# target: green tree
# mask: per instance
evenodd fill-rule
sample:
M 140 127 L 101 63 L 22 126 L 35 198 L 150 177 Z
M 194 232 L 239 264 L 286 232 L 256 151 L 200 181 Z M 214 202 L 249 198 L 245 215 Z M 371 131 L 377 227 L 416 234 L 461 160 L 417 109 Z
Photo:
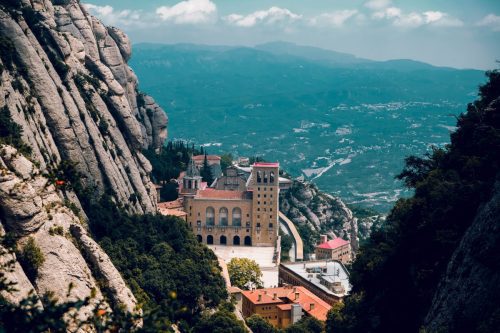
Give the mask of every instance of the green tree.
M 246 333 L 247 331 L 245 328 L 244 323 L 236 318 L 235 314 L 223 309 L 211 314 L 203 316 L 201 321 L 194 327 L 193 332 L 196 333 Z
M 246 319 L 246 322 L 248 326 L 252 331 L 254 333 L 278 333 L 278 330 L 270 323 L 267 320 L 260 316 L 256 314 L 254 314 Z
M 415 193 L 413 197 L 399 200 L 391 211 L 384 228 L 373 232 L 370 239 L 363 245 L 352 267 L 351 280 L 354 288 L 345 300 L 345 306 L 330 313 L 328 323 L 328 331 L 338 333 L 369 332 L 416 332 L 424 326 L 427 313 L 452 256 L 475 219 L 479 208 L 492 199 L 495 184 L 499 177 L 500 161 L 500 70 L 487 72 L 488 82 L 479 88 L 479 98 L 467 106 L 467 112 L 458 117 L 457 130 L 451 134 L 451 144 L 442 149 L 435 149 L 425 157 L 411 157 L 406 160 L 406 165 L 399 177 Z M 446 331 L 467 332 L 484 332 L 496 330 L 493 318 L 498 318 L 498 298 L 491 295 L 500 295 L 500 287 L 489 288 L 480 300 L 482 310 L 471 315 L 465 308 Z M 490 255 L 478 255 L 478 261 L 492 271 L 498 270 L 499 254 L 497 243 Z
M 319 333 L 323 332 L 325 328 L 325 324 L 321 321 L 313 317 L 305 316 L 299 321 L 295 324 L 294 325 L 304 328 L 306 332 L 311 333 Z
M 233 157 L 231 153 L 226 153 L 221 155 L 221 168 L 224 173 L 228 167 L 232 166 Z
M 204 181 L 207 182 L 207 183 L 209 187 L 212 183 L 214 179 L 213 178 L 211 168 L 208 162 L 208 159 L 206 154 L 205 153 L 203 165 L 200 171 L 200 174 Z
M 231 284 L 240 288 L 247 290 L 254 287 L 257 288 L 263 288 L 262 273 L 258 264 L 253 260 L 246 258 L 232 258 L 228 264 L 228 270 L 231 282 Z

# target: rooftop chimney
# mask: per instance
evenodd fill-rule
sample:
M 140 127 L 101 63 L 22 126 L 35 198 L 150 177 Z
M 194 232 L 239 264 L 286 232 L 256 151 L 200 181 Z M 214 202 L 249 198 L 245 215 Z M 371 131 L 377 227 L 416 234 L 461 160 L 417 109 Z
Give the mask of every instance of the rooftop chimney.
M 277 293 L 273 293 L 273 300 L 276 300 L 277 298 Z
M 295 300 L 298 300 L 299 298 L 299 294 L 300 296 L 299 292 L 295 292 Z
M 328 240 L 328 239 L 327 235 L 321 235 L 320 238 L 320 244 L 326 243 Z
M 311 312 L 314 308 L 315 307 L 315 303 L 311 303 L 310 306 L 310 310 Z
M 262 295 L 260 293 L 258 296 L 258 301 L 259 303 L 262 299 Z

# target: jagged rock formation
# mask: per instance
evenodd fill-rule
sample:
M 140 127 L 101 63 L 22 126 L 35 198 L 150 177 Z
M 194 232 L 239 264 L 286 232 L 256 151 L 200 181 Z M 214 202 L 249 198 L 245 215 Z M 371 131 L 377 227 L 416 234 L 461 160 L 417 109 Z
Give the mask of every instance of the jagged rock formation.
M 440 283 L 425 321 L 425 325 L 428 332 L 444 332 L 473 331 L 474 323 L 490 320 L 498 320 L 500 309 L 498 302 L 500 298 L 500 277 L 498 273 L 500 269 L 500 226 L 499 222 L 500 210 L 500 181 L 496 183 L 494 195 L 478 212 L 472 224 L 468 229 L 450 261 L 445 275 Z
M 143 148 L 159 148 L 166 137 L 167 116 L 151 99 L 137 91 L 137 78 L 127 64 L 131 54 L 130 42 L 125 35 L 117 29 L 107 27 L 90 15 L 77 0 L 58 1 L 40 0 L 23 0 L 19 6 L 9 5 L 12 1 L 3 1 L 0 10 L 0 33 L 2 52 L 1 62 L 0 107 L 7 105 L 15 122 L 22 126 L 24 139 L 33 149 L 32 159 L 37 162 L 42 170 L 56 167 L 61 160 L 67 159 L 77 163 L 77 169 L 87 177 L 83 179 L 84 186 L 95 186 L 100 194 L 107 188 L 113 188 L 115 201 L 129 206 L 130 211 L 139 213 L 155 211 L 156 192 L 148 176 L 151 170 L 150 164 L 139 151 Z M 141 200 L 128 200 L 136 196 Z
M 82 299 L 91 295 L 92 290 L 96 290 L 96 302 L 103 299 L 97 280 L 100 279 L 112 293 L 111 295 L 116 303 L 124 306 L 128 311 L 134 311 L 137 304 L 135 297 L 125 284 L 120 275 L 107 256 L 89 236 L 82 226 L 86 222 L 77 214 L 78 210 L 58 191 L 32 162 L 11 147 L 3 145 L 0 151 L 0 204 L 3 223 L 8 231 L 14 232 L 18 236 L 17 247 L 22 250 L 30 238 L 43 254 L 43 262 L 39 263 L 39 267 L 26 267 L 34 272 L 26 274 L 24 269 L 16 263 L 14 269 L 10 274 L 11 281 L 17 282 L 18 292 L 10 296 L 11 301 L 18 301 L 32 290 L 41 295 L 51 291 L 59 300 L 68 300 L 67 294 L 70 283 L 73 287 L 70 299 Z M 88 263 L 85 258 L 91 258 Z
M 103 298 L 103 283 L 110 300 L 134 312 L 137 301 L 106 254 L 87 233 L 86 218 L 77 194 L 70 187 L 63 189 L 58 187 L 49 175 L 54 175 L 64 161 L 71 161 L 77 174 L 83 175 L 79 181 L 83 188 L 92 189 L 96 198 L 105 192 L 131 213 L 146 213 L 156 211 L 156 191 L 149 177 L 151 165 L 141 153 L 141 149 L 159 149 L 166 138 L 167 116 L 152 98 L 139 92 L 137 78 L 127 64 L 131 54 L 131 45 L 126 35 L 117 29 L 105 26 L 89 14 L 78 0 L 0 0 L 0 109 L 7 110 L 13 121 L 22 128 L 22 140 L 31 151 L 27 153 L 0 142 L 0 232 L 15 234 L 17 247 L 20 251 L 29 243 L 36 247 L 44 258 L 38 267 L 21 267 L 18 262 L 7 276 L 17 283 L 18 292 L 8 296 L 11 301 L 18 302 L 33 289 L 39 296 L 51 291 L 60 301 L 67 301 L 68 286 L 74 286 L 68 299 L 82 299 L 95 291 L 95 303 Z M 1 258 L 3 262 L 16 257 L 10 254 Z
M 352 212 L 340 199 L 320 191 L 315 184 L 304 182 L 294 181 L 290 190 L 283 192 L 280 196 L 280 209 L 294 224 L 301 225 L 306 225 L 313 230 L 330 235 L 330 237 L 341 237 L 349 240 L 354 251 L 358 250 L 358 219 L 354 217 Z

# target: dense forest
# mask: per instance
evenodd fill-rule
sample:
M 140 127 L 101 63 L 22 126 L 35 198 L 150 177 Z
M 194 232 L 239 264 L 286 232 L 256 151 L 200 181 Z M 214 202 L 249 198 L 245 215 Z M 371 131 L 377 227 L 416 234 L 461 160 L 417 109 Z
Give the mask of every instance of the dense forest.
M 500 169 L 500 70 L 487 71 L 488 82 L 479 88 L 479 98 L 468 106 L 467 112 L 458 117 L 457 130 L 451 134 L 451 143 L 443 149 L 435 149 L 425 157 L 407 157 L 405 168 L 398 177 L 416 192 L 413 197 L 399 200 L 389 215 L 385 226 L 382 230 L 374 231 L 369 241 L 361 247 L 360 253 L 352 268 L 351 281 L 353 285 L 352 295 L 347 298 L 344 306 L 338 306 L 330 313 L 327 330 L 336 333 L 371 332 L 427 332 L 425 319 L 435 295 L 445 274 L 450 259 L 481 208 L 492 198 Z M 465 316 L 466 309 L 459 309 L 452 325 L 431 330 L 445 332 L 496 332 L 500 324 L 500 291 L 497 285 L 485 293 L 480 303 L 482 309 L 473 316 Z M 489 272 L 497 272 L 483 278 L 491 279 L 499 273 L 500 253 L 498 243 L 491 245 L 498 250 L 483 253 L 480 242 L 473 251 L 479 264 Z

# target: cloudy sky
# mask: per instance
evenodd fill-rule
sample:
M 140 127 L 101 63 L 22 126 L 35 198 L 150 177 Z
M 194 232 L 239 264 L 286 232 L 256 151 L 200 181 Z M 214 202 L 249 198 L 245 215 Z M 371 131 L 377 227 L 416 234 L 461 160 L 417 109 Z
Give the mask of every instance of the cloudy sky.
M 354 54 L 361 57 L 379 60 L 406 58 L 423 61 L 437 65 L 485 69 L 498 67 L 495 61 L 500 59 L 500 0 L 290 0 L 105 0 L 84 0 L 90 12 L 108 24 L 122 28 L 131 38 L 133 42 L 191 43 L 227 45 L 250 45 L 279 40 L 320 47 Z

